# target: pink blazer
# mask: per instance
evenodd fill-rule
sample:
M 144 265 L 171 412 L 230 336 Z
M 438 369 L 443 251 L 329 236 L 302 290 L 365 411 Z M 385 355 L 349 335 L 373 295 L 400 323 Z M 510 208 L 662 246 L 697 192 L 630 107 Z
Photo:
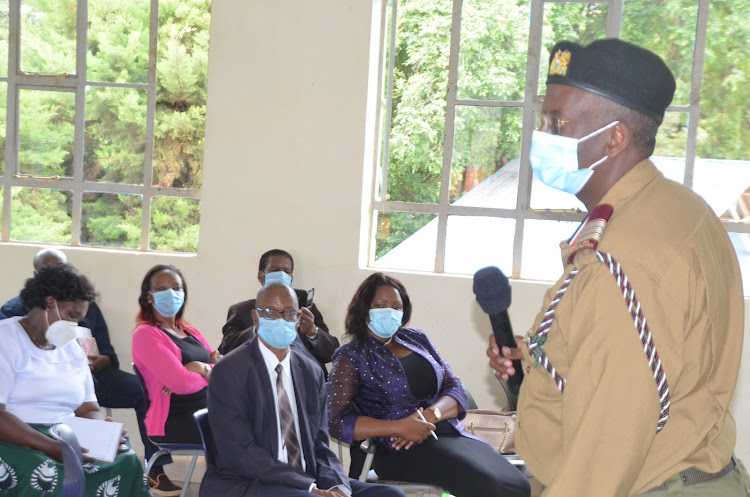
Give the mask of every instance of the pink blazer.
M 175 343 L 160 329 L 148 323 L 142 323 L 133 331 L 132 347 L 133 361 L 141 374 L 148 390 L 150 405 L 145 420 L 148 436 L 164 436 L 165 432 L 164 428 L 169 412 L 171 395 L 162 395 L 162 390 L 165 386 L 175 393 L 181 395 L 194 393 L 208 386 L 208 380 L 197 373 L 190 372 L 183 366 L 181 352 Z M 190 326 L 184 326 L 185 330 L 201 342 L 211 354 L 213 350 L 198 330 Z

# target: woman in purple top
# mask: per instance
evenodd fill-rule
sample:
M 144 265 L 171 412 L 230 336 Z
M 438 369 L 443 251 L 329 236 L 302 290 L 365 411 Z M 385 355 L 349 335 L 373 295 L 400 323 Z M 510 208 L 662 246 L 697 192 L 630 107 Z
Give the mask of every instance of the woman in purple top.
M 378 446 L 374 461 L 374 468 L 380 478 L 440 485 L 457 497 L 528 497 L 531 489 L 525 477 L 487 444 L 467 434 L 459 421 L 467 410 L 467 400 L 460 382 L 423 331 L 404 327 L 411 315 L 411 301 L 401 282 L 382 273 L 374 273 L 361 284 L 349 305 L 346 320 L 346 333 L 353 339 L 335 351 L 328 385 L 329 428 L 331 435 L 351 444 L 356 440 L 374 438 Z

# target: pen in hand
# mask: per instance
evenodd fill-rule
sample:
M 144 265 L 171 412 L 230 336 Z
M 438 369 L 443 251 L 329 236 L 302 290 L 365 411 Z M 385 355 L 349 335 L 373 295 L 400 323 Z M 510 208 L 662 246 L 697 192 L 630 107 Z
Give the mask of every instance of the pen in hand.
M 421 411 L 417 410 L 416 412 L 423 421 L 427 422 Z M 436 440 L 438 440 L 438 438 L 434 431 L 431 430 L 430 433 L 432 437 Z

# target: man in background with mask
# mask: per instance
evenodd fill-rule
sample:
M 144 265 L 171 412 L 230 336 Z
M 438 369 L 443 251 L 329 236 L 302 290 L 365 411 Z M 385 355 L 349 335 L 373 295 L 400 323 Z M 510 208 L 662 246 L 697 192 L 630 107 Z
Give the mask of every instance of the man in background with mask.
M 585 205 L 590 215 L 570 240 L 560 244 L 565 269 L 559 281 L 547 292 L 539 314 L 519 349 L 499 349 L 492 338 L 487 354 L 498 379 L 514 373 L 510 359 L 524 359 L 525 374 L 519 398 L 516 446 L 533 474 L 546 486 L 542 497 L 667 496 L 737 497 L 750 495 L 744 466 L 733 455 L 737 431 L 729 407 L 738 375 L 744 329 L 743 293 L 737 257 L 724 227 L 708 205 L 688 187 L 666 180 L 649 159 L 654 150 L 656 135 L 676 88 L 673 75 L 659 56 L 622 40 L 606 39 L 585 46 L 560 41 L 551 51 L 546 93 L 538 131 L 533 132 L 530 158 L 535 174 L 548 185 L 576 195 Z
M 294 290 L 284 282 L 277 281 L 265 284 L 258 293 L 252 316 L 257 332 L 254 337 L 223 358 L 212 371 L 208 392 L 208 417 L 215 450 L 199 491 L 202 497 L 241 497 L 250 496 L 287 497 L 313 495 L 336 497 L 351 495 L 357 497 L 406 497 L 401 489 L 360 482 L 347 478 L 340 463 L 328 446 L 329 442 L 325 380 L 316 362 L 290 348 L 297 337 L 296 322 L 301 315 Z
M 147 411 L 142 389 L 138 378 L 133 374 L 120 370 L 118 357 L 111 343 L 107 324 L 97 303 L 92 301 L 85 316 L 78 324 L 82 327 L 90 329 L 97 345 L 98 355 L 89 356 L 89 363 L 94 381 L 95 392 L 100 406 L 110 408 L 134 409 L 135 411 L 147 461 L 158 449 L 148 439 L 144 421 Z M 46 248 L 39 251 L 34 258 L 33 263 L 35 274 L 42 266 L 67 264 L 67 257 L 60 249 Z M 21 302 L 19 295 L 4 303 L 0 310 L 0 318 L 28 315 L 28 311 Z
M 318 362 L 327 378 L 327 370 L 325 364 L 330 363 L 334 351 L 340 345 L 337 338 L 329 334 L 329 330 L 316 306 L 313 302 L 309 307 L 301 306 L 301 314 L 297 325 L 298 337 L 292 345 L 297 350 Z M 222 330 L 224 337 L 219 347 L 221 353 L 226 354 L 251 338 L 255 333 L 253 318 L 253 313 L 256 303 L 255 298 L 232 305 L 228 310 L 227 321 Z M 292 256 L 286 251 L 278 249 L 272 249 L 262 255 L 259 263 L 258 280 L 263 286 L 275 281 L 280 281 L 291 286 L 293 277 L 294 263 Z

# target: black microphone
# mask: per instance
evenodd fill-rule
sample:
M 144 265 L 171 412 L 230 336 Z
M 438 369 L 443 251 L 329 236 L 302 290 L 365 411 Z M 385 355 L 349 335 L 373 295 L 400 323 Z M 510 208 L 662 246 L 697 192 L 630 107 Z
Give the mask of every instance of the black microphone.
M 494 266 L 490 266 L 480 269 L 475 273 L 473 281 L 473 291 L 482 310 L 489 315 L 492 330 L 499 348 L 505 346 L 516 349 L 517 345 L 507 310 L 511 303 L 511 288 L 508 279 L 500 269 Z M 515 374 L 509 377 L 508 384 L 512 393 L 518 395 L 524 375 L 520 360 L 513 360 L 513 366 Z

